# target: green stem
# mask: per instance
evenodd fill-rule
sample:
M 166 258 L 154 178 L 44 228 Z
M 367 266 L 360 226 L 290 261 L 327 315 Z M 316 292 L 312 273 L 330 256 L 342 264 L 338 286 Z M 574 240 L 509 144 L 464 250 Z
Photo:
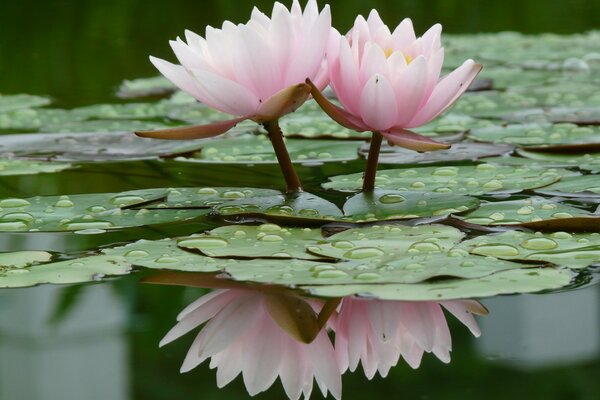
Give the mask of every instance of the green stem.
M 271 142 L 287 186 L 287 192 L 297 192 L 302 191 L 302 184 L 295 170 L 284 142 L 283 135 L 277 120 L 271 120 L 263 123 L 264 128 L 267 130 L 269 138 Z
M 383 137 L 379 132 L 373 130 L 373 135 L 371 140 L 370 145 L 368 156 L 366 169 L 364 175 L 363 184 L 362 188 L 363 192 L 373 192 L 375 185 L 375 179 L 376 175 L 379 156 L 381 146 Z

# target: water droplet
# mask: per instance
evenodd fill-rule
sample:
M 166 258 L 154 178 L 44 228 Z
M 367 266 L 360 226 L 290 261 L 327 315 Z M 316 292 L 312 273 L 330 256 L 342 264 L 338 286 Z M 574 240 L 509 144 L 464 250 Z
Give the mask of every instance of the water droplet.
M 385 254 L 382 250 L 372 247 L 363 247 L 359 248 L 355 248 L 344 253 L 343 257 L 351 259 L 362 259 L 376 257 L 381 256 Z
M 172 263 L 176 263 L 180 261 L 177 258 L 169 256 L 163 256 L 154 260 L 155 263 L 164 264 Z
M 316 278 L 325 279 L 335 279 L 347 277 L 349 275 L 345 272 L 340 270 L 333 269 L 331 270 L 326 270 L 318 272 L 315 275 Z
M 311 267 L 310 270 L 312 272 L 319 272 L 329 270 L 334 270 L 336 269 L 333 265 L 329 264 L 321 264 Z
M 378 279 L 382 278 L 381 277 L 379 274 L 372 272 L 363 272 L 365 273 L 361 273 L 355 276 L 355 279 L 365 281 L 370 281 Z
M 283 238 L 281 236 L 273 234 L 267 234 L 258 239 L 265 242 L 278 242 L 283 241 Z
M 138 249 L 134 249 L 124 254 L 125 257 L 144 257 L 149 256 L 149 253 L 147 251 Z
M 476 264 L 472 261 L 465 261 L 460 264 L 461 268 L 462 267 L 468 268 L 475 267 Z
M 218 191 L 213 188 L 209 188 L 207 187 L 205 188 L 201 188 L 197 190 L 197 194 L 202 195 L 214 195 L 218 194 Z
M 518 256 L 519 252 L 516 247 L 508 245 L 496 244 L 491 244 L 489 245 L 482 245 L 475 247 L 472 251 L 472 253 L 487 256 L 509 257 Z
M 55 207 L 67 208 L 75 206 L 74 205 L 74 204 L 71 200 L 67 199 L 60 199 L 55 203 Z
M 110 201 L 111 203 L 121 207 L 141 202 L 145 201 L 146 200 L 142 197 L 137 195 L 120 195 L 113 197 Z
M 246 232 L 242 230 L 237 230 L 239 231 L 234 232 L 234 237 L 238 238 L 242 238 L 246 237 Z
M 379 201 L 384 204 L 394 204 L 402 202 L 406 200 L 405 197 L 402 196 L 398 194 L 385 194 L 379 198 Z
M 217 237 L 212 237 L 209 236 L 205 237 L 196 237 L 182 240 L 178 242 L 178 246 L 189 248 L 207 249 L 216 248 L 222 248 L 228 246 L 229 242 L 223 238 Z
M 430 252 L 439 251 L 441 250 L 439 246 L 437 244 L 430 242 L 425 241 L 421 242 L 417 242 L 411 245 L 408 249 L 408 251 L 426 252 Z
M 15 221 L 29 222 L 33 221 L 35 218 L 34 216 L 28 213 L 20 212 L 13 212 L 15 213 L 10 213 L 3 215 L 0 219 L 6 221 L 12 221 L 17 220 Z
M 433 175 L 438 176 L 456 176 L 458 173 L 458 169 L 454 167 L 439 167 L 441 168 L 436 168 L 433 173 Z
M 551 233 L 551 237 L 558 239 L 571 239 L 572 237 L 572 235 L 566 232 L 556 232 L 552 234 Z
M 495 221 L 499 221 L 504 220 L 505 216 L 503 213 L 499 212 L 496 212 L 492 214 L 491 213 L 490 218 Z
M 355 244 L 349 241 L 335 241 L 331 243 L 332 246 L 339 249 L 351 249 L 355 247 Z
M 87 208 L 87 211 L 89 211 L 93 213 L 99 213 L 107 210 L 106 209 L 104 206 L 98 205 L 94 205 Z
M 19 275 L 26 274 L 30 272 L 28 269 L 22 269 L 18 268 L 20 269 L 10 269 L 6 271 L 5 272 L 6 275 Z
M 66 223 L 61 223 L 61 225 L 65 225 L 66 230 L 78 230 L 99 229 L 105 229 L 110 228 L 114 226 L 111 222 L 105 221 L 81 222 L 69 222 L 68 219 Z
M 534 209 L 533 207 L 529 206 L 524 206 L 517 210 L 517 214 L 522 215 L 529 215 L 533 213 Z
M 500 189 L 503 187 L 503 183 L 500 181 L 496 179 L 493 179 L 483 184 L 482 187 L 486 189 L 490 189 L 495 190 Z
M 320 215 L 318 211 L 314 209 L 302 209 L 297 213 L 301 216 L 308 217 L 317 217 Z
M 564 218 L 571 218 L 573 217 L 572 214 L 564 212 L 557 212 L 552 215 L 552 217 L 559 219 Z
M 8 198 L 0 201 L 0 208 L 9 208 L 24 207 L 30 205 L 30 202 L 24 199 L 16 198 Z
M 257 230 L 261 231 L 262 232 L 280 232 L 282 229 L 279 225 L 266 223 L 268 224 L 263 224 L 259 226 L 258 226 Z
M 546 250 L 553 249 L 558 247 L 558 243 L 553 240 L 543 237 L 539 237 L 541 238 L 536 238 L 528 239 L 524 241 L 520 244 L 521 247 L 532 250 Z
M 243 192 L 239 191 L 235 191 L 231 190 L 233 191 L 226 191 L 221 194 L 222 199 L 223 198 L 230 199 L 241 199 L 246 197 L 246 196 Z
M 422 189 L 426 187 L 425 183 L 418 181 L 411 183 L 411 187 L 417 189 Z

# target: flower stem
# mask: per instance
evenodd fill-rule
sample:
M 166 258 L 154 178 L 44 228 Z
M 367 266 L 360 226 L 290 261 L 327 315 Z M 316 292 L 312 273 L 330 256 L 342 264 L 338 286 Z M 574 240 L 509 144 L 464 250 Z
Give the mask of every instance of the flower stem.
M 269 138 L 271 142 L 287 186 L 287 192 L 297 192 L 302 191 L 302 184 L 295 170 L 283 139 L 283 135 L 277 119 L 262 123 L 264 127 L 267 130 Z
M 372 139 L 371 139 L 366 168 L 364 175 L 363 184 L 362 188 L 363 192 L 373 192 L 375 185 L 375 179 L 376 175 L 379 156 L 381 146 L 383 137 L 379 132 L 373 131 Z

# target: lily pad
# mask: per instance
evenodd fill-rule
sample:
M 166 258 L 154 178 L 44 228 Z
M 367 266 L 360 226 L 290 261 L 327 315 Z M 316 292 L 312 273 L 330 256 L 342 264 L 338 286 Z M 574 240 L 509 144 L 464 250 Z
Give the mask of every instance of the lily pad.
M 24 268 L 38 262 L 46 262 L 50 260 L 52 256 L 50 253 L 42 251 L 20 251 L 18 252 L 0 253 L 0 274 L 1 274 L 8 269 L 15 269 Z
M 16 94 L 14 95 L 0 95 L 0 113 L 4 113 L 9 112 L 14 110 L 38 107 L 42 107 L 51 103 L 50 99 L 46 97 L 32 95 L 26 94 Z
M 571 283 L 573 275 L 568 269 L 542 268 L 526 268 L 503 271 L 477 279 L 448 279 L 424 282 L 416 284 L 365 284 L 343 285 L 313 285 L 305 286 L 301 288 L 316 296 L 327 297 L 342 297 L 355 295 L 363 297 L 387 300 L 416 301 L 436 301 L 487 297 L 504 294 L 529 293 L 561 288 Z
M 371 193 L 359 193 L 350 198 L 343 206 L 345 219 L 354 222 L 366 222 L 382 220 L 417 218 L 422 217 L 444 216 L 450 214 L 461 213 L 476 208 L 479 204 L 479 200 L 475 198 L 466 196 L 442 193 L 404 192 L 378 189 Z
M 513 144 L 524 146 L 546 146 L 558 144 L 591 143 L 600 143 L 600 127 L 585 127 L 572 124 L 563 123 L 561 124 L 530 124 L 520 125 L 496 126 L 471 130 L 469 134 L 470 138 L 480 141 Z
M 121 98 L 135 98 L 166 94 L 171 93 L 177 90 L 176 86 L 169 80 L 162 76 L 155 76 L 157 77 L 135 79 L 133 80 L 126 80 L 122 82 L 116 95 Z
M 591 213 L 575 207 L 556 202 L 540 197 L 534 196 L 526 199 L 494 202 L 488 202 L 481 204 L 479 208 L 461 217 L 464 221 L 475 224 L 482 225 L 518 225 L 531 222 L 535 222 L 552 219 L 560 219 L 584 216 L 590 216 Z
M 472 254 L 495 257 L 508 260 L 521 260 L 547 262 L 573 268 L 582 268 L 600 262 L 600 233 L 574 234 L 563 232 L 557 232 L 549 234 L 513 231 L 496 234 L 481 236 L 461 243 L 459 247 Z
M 528 159 L 541 163 L 564 166 L 567 167 L 575 167 L 584 170 L 595 172 L 600 172 L 600 151 L 590 152 L 592 153 L 574 154 L 548 153 L 540 151 L 529 151 L 521 149 L 518 150 L 518 154 Z
M 37 131 L 52 126 L 60 126 L 82 121 L 85 117 L 75 115 L 68 110 L 39 108 L 41 109 L 27 108 L 23 108 L 0 114 L 0 129 L 5 130 L 28 131 L 26 132 Z
M 192 219 L 206 214 L 208 210 L 149 210 L 143 208 L 143 204 L 167 197 L 167 191 L 163 189 L 148 189 L 128 192 L 116 193 L 86 194 L 55 196 L 40 196 L 32 198 L 9 198 L 0 200 L 0 231 L 20 232 L 57 231 L 103 230 L 183 221 Z M 138 210 L 129 208 L 138 205 Z
M 131 133 L 115 133 L 105 132 L 101 134 L 89 133 L 63 134 L 59 133 L 49 134 L 15 134 L 4 137 L 0 145 L 0 154 L 7 153 L 20 157 L 53 159 L 64 161 L 102 161 L 152 159 L 167 155 L 173 155 L 196 150 L 202 147 L 206 141 L 200 140 L 187 142 L 152 140 L 138 137 Z
M 517 111 L 503 116 L 504 120 L 513 122 L 526 123 L 572 123 L 582 125 L 600 125 L 600 107 L 552 107 L 548 108 L 536 108 L 527 110 Z
M 29 175 L 43 173 L 49 173 L 58 172 L 70 168 L 72 164 L 37 161 L 10 159 L 4 159 L 0 158 L 0 176 Z
M 256 135 L 249 134 L 233 138 L 213 140 L 206 144 L 204 148 L 192 158 L 177 157 L 176 161 L 188 161 L 210 163 L 240 163 L 249 164 L 267 163 L 272 164 L 277 163 L 277 159 L 271 144 L 266 135 Z M 351 141 L 317 140 L 287 139 L 286 146 L 293 162 L 301 163 L 314 162 L 346 161 L 359 158 L 357 152 L 363 142 Z
M 583 175 L 579 176 L 574 176 L 561 179 L 560 181 L 546 187 L 537 190 L 535 191 L 541 194 L 563 196 L 568 197 L 589 197 L 596 198 L 600 196 L 600 180 L 598 175 Z
M 68 284 L 81 283 L 100 280 L 106 275 L 116 276 L 129 274 L 131 268 L 130 264 L 121 257 L 105 256 L 93 256 L 78 259 L 51 263 L 34 265 L 29 267 L 18 268 L 14 268 L 3 271 L 0 270 L 0 288 L 4 288 L 25 287 L 48 283 L 57 284 Z
M 502 155 L 510 153 L 514 150 L 514 146 L 510 145 L 500 145 L 480 143 L 461 142 L 452 144 L 451 149 L 420 153 L 396 146 L 382 146 L 379 161 L 380 164 L 414 164 L 445 163 L 463 161 L 475 161 L 484 158 Z M 362 146 L 359 151 L 360 155 L 366 158 L 369 151 L 369 144 Z
M 409 168 L 382 170 L 377 172 L 376 183 L 377 188 L 401 191 L 413 191 L 478 195 L 497 192 L 510 193 L 518 192 L 522 190 L 543 187 L 560 180 L 562 176 L 573 174 L 567 170 L 553 169 L 544 169 L 521 166 L 517 167 L 488 164 L 480 164 L 476 166 L 454 166 Z M 330 182 L 323 184 L 323 188 L 344 191 L 352 191 L 359 190 L 362 185 L 362 173 L 330 177 Z
M 43 132 L 53 133 L 58 132 L 64 133 L 93 132 L 101 133 L 108 132 L 128 132 L 133 134 L 133 131 L 160 129 L 172 126 L 162 122 L 146 120 L 129 120 L 125 119 L 119 120 L 112 120 L 108 119 L 102 120 L 79 120 L 75 119 L 67 121 L 58 121 L 55 123 L 48 123 L 42 126 L 40 130 Z

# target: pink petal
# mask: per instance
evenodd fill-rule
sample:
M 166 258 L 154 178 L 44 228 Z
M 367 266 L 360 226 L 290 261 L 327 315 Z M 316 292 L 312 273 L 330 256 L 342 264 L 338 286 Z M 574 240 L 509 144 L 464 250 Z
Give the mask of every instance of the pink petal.
M 392 39 L 394 44 L 394 48 L 402 50 L 404 52 L 409 49 L 411 45 L 416 39 L 416 37 L 413 26 L 411 18 L 405 18 L 396 28 L 392 34 Z
M 303 345 L 308 356 L 312 362 L 315 378 L 318 383 L 327 387 L 336 400 L 341 398 L 342 386 L 340 370 L 336 362 L 335 354 L 329 338 L 326 332 L 322 330 L 317 337 L 311 344 Z
M 481 332 L 477 322 L 473 316 L 468 310 L 465 306 L 462 301 L 447 301 L 445 302 L 440 302 L 441 305 L 458 319 L 462 323 L 467 327 L 475 337 L 481 337 Z
M 427 88 L 428 70 L 427 60 L 422 56 L 419 56 L 414 60 L 400 73 L 395 82 L 393 82 L 397 104 L 398 113 L 398 117 L 395 123 L 395 127 L 403 127 L 414 117 L 422 103 Z
M 353 115 L 359 115 L 360 106 L 359 103 L 360 93 L 362 88 L 359 81 L 359 70 L 348 41 L 345 37 L 341 37 L 339 43 L 339 59 L 332 62 L 330 76 L 331 84 L 341 104 Z
M 439 23 L 434 25 L 422 36 L 423 42 L 423 53 L 426 57 L 430 56 L 440 49 L 441 45 L 441 37 L 442 27 Z
M 202 296 L 184 308 L 177 316 L 177 321 L 181 321 L 184 317 L 201 306 L 214 298 L 224 296 L 235 291 L 222 290 L 218 290 L 214 290 Z
M 380 131 L 384 131 L 390 129 L 394 124 L 397 119 L 397 103 L 394 91 L 388 79 L 382 75 L 376 74 L 370 78 L 363 88 L 360 98 L 360 102 L 361 116 L 363 121 L 371 130 Z
M 423 97 L 421 106 L 425 104 L 431 95 L 435 87 L 439 81 L 444 59 L 444 48 L 441 48 L 431 55 L 427 62 L 428 64 L 428 72 L 427 83 L 425 93 Z
M 222 352 L 215 355 L 211 360 L 211 368 L 217 368 L 217 372 L 216 376 L 217 382 L 217 387 L 222 388 L 235 379 L 242 371 L 242 347 L 244 343 L 243 341 L 237 341 Z
M 290 400 L 297 400 L 301 396 L 304 386 L 304 367 L 306 363 L 306 359 L 303 355 L 302 351 L 299 351 L 299 346 L 290 340 L 283 342 L 285 343 L 282 348 L 282 357 L 280 371 L 280 378 L 286 394 Z M 312 384 L 312 374 L 310 380 Z
M 197 69 L 190 70 L 196 78 L 197 84 L 203 92 L 210 100 L 212 104 L 208 103 L 214 108 L 227 113 L 240 116 L 244 115 L 254 115 L 258 107 L 259 103 L 258 97 L 245 87 L 234 81 L 222 77 L 218 75 L 205 70 Z
M 446 76 L 438 83 L 424 107 L 419 112 L 408 124 L 407 128 L 420 126 L 432 120 L 448 108 L 463 94 L 482 68 L 482 65 L 476 63 L 472 60 L 467 60 L 464 64 Z
M 193 76 L 182 66 L 173 64 L 164 60 L 151 56 L 150 60 L 159 71 L 168 79 L 172 82 L 180 89 L 188 93 L 198 100 L 212 107 L 210 100 L 198 86 Z
M 375 9 L 372 9 L 367 19 L 367 23 L 369 27 L 371 34 L 374 34 L 379 28 L 384 27 L 385 27 L 385 24 Z
M 378 74 L 387 77 L 389 74 L 387 59 L 382 49 L 379 45 L 369 41 L 365 46 L 362 61 L 359 72 L 360 83 L 364 85 L 375 75 Z
M 431 315 L 431 305 L 427 302 L 414 302 L 409 304 L 404 302 L 402 305 L 402 323 L 410 333 L 420 348 L 428 352 L 430 352 L 433 348 L 435 336 L 435 326 L 434 321 Z

